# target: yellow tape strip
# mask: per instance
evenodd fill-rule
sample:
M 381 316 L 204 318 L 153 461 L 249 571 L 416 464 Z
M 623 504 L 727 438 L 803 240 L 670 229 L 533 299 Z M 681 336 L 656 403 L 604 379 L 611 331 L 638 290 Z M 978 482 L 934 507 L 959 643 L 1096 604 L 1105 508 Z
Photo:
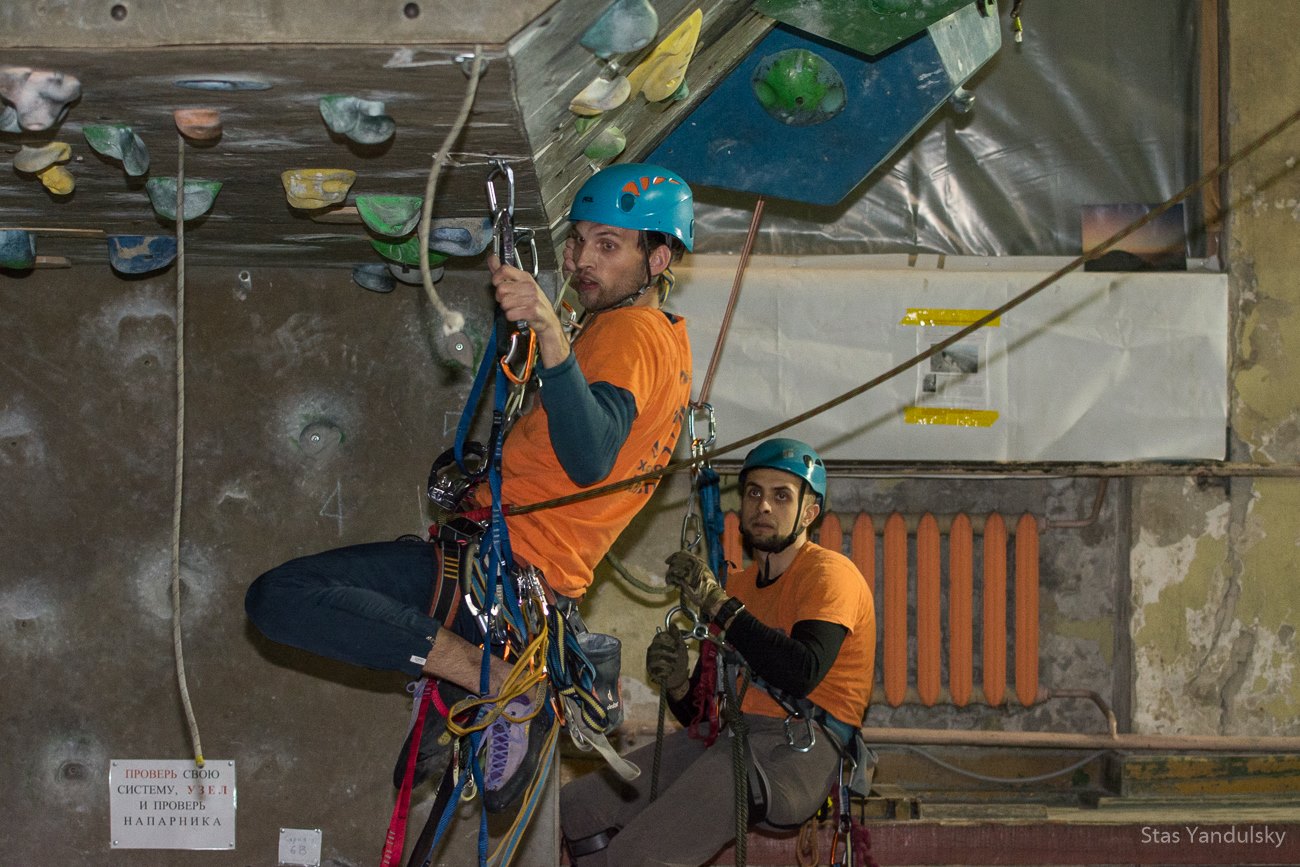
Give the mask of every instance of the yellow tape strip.
M 935 326 L 964 327 L 970 325 L 989 313 L 989 310 L 955 309 L 909 308 L 899 324 L 907 326 Z M 988 322 L 987 327 L 996 327 L 1000 325 L 1000 316 Z
M 983 410 L 927 407 L 906 407 L 904 417 L 905 424 L 926 425 L 943 425 L 969 427 L 991 427 L 998 420 L 999 412 L 992 410 Z

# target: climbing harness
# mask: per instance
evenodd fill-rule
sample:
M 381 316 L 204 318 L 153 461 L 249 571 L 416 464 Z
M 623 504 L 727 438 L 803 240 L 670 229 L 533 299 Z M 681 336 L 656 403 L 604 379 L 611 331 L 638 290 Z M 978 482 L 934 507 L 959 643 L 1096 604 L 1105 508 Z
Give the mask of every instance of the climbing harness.
M 538 764 L 512 828 L 489 859 L 493 865 L 508 864 L 541 797 L 544 782 L 553 767 L 559 727 L 564 726 L 580 749 L 597 749 L 620 774 L 630 780 L 640 772 L 609 745 L 606 734 L 622 719 L 622 707 L 618 689 L 619 646 L 616 638 L 586 630 L 572 600 L 548 598 L 542 574 L 535 567 L 515 562 L 505 519 L 509 507 L 503 502 L 501 469 L 503 442 L 520 407 L 520 394 L 532 377 L 534 346 L 529 343 L 524 359 L 510 357 L 533 331 L 517 329 L 506 337 L 513 349 L 498 357 L 498 328 L 491 333 L 458 425 L 454 445 L 433 462 L 426 487 L 436 520 L 429 537 L 439 545 L 441 567 L 436 578 L 435 602 L 450 597 L 470 611 L 484 638 L 478 695 L 457 702 L 445 715 L 447 732 L 453 743 L 452 758 L 440 784 L 437 800 L 408 867 L 429 864 L 460 800 L 484 791 L 483 771 L 477 760 L 484 732 L 502 716 L 512 724 L 544 725 L 547 731 Z M 503 255 L 517 261 L 514 244 L 523 236 L 512 227 L 513 175 L 502 161 L 489 180 L 489 200 Z M 468 441 L 469 429 L 489 378 L 493 379 L 492 429 L 486 445 Z M 489 671 L 492 655 L 514 659 L 510 673 L 497 695 L 490 695 Z M 491 494 L 488 508 L 467 510 L 472 492 L 485 481 Z M 479 864 L 488 864 L 486 806 L 480 816 Z M 508 709 L 512 700 L 531 693 L 530 713 L 517 719 Z M 504 177 L 507 193 L 502 207 L 493 183 Z M 410 756 L 419 748 L 413 740 Z

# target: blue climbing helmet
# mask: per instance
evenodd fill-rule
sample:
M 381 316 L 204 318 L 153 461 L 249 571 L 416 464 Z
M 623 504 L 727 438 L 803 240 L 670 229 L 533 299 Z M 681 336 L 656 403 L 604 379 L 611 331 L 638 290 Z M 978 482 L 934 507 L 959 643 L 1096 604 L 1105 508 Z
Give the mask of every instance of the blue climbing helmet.
M 816 496 L 819 506 L 825 503 L 827 484 L 827 477 L 824 463 L 816 451 L 804 442 L 789 438 L 774 438 L 759 444 L 747 454 L 740 472 L 740 482 L 743 487 L 747 473 L 754 468 L 771 468 L 789 473 L 806 482 Z
M 679 175 L 663 167 L 641 163 L 623 163 L 608 166 L 587 180 L 579 190 L 568 215 L 570 222 L 586 221 L 635 230 L 660 232 L 678 238 L 688 252 L 693 249 L 694 225 L 693 196 L 691 189 Z

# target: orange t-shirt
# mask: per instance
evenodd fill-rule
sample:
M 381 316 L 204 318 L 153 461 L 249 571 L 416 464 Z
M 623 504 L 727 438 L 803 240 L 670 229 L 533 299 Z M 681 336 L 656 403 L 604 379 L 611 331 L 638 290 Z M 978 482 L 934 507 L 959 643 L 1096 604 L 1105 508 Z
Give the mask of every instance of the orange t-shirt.
M 726 590 L 745 604 L 746 610 L 768 627 L 779 629 L 788 635 L 794 624 L 802 620 L 820 620 L 844 626 L 849 630 L 829 671 L 807 697 L 840 721 L 856 727 L 861 723 L 872 693 L 876 636 L 873 594 L 854 562 L 841 554 L 808 542 L 802 547 L 789 567 L 773 584 L 760 588 L 756 584 L 758 569 L 755 563 L 729 577 Z M 788 713 L 763 690 L 754 686 L 747 690 L 742 702 L 743 712 L 782 718 Z
M 603 381 L 630 392 L 635 399 L 637 416 L 608 476 L 596 487 L 643 474 L 668 463 L 679 435 L 690 396 L 691 356 L 684 319 L 671 320 L 660 310 L 648 307 L 629 307 L 601 312 L 590 319 L 571 349 L 587 383 Z M 519 558 L 541 569 L 550 588 L 566 596 L 581 597 L 592 582 L 594 567 L 653 492 L 655 480 L 636 487 L 561 506 L 506 518 L 512 552 Z M 569 479 L 551 446 L 546 408 L 539 402 L 517 421 L 505 441 L 502 460 L 503 502 L 526 506 L 584 490 Z M 490 492 L 484 484 L 476 493 L 480 504 L 490 504 Z

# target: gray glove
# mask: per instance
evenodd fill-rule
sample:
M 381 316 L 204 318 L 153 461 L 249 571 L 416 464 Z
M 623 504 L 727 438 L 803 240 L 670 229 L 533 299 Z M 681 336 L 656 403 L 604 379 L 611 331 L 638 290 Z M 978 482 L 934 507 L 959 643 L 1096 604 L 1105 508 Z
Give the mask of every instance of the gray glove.
M 711 618 L 727 598 L 727 594 L 718 582 L 705 561 L 686 550 L 679 550 L 668 557 L 666 563 L 669 568 L 666 577 L 666 582 L 679 588 L 683 604 L 707 618 Z
M 646 654 L 646 667 L 648 679 L 670 695 L 679 694 L 689 681 L 688 666 L 688 653 L 686 645 L 679 630 L 674 624 L 665 631 L 656 633 L 649 644 Z

